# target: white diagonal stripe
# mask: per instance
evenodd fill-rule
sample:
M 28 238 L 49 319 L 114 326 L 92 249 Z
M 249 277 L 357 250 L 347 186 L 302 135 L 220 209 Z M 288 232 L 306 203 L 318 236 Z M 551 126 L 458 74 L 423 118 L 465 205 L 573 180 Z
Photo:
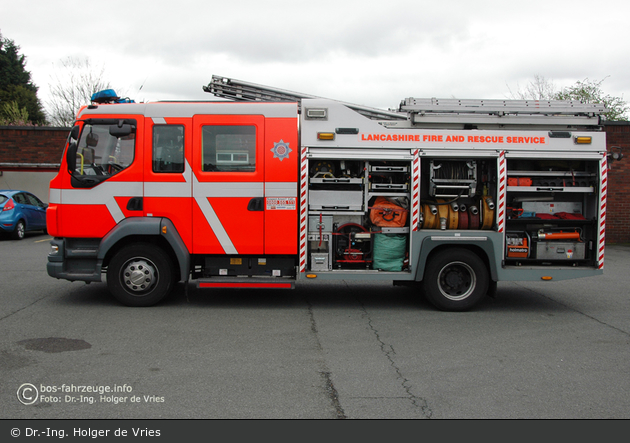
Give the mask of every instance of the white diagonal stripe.
M 238 253 L 227 233 L 207 198 L 203 197 L 196 197 L 195 199 L 214 233 L 226 254 L 236 254 Z
M 125 217 L 116 200 L 114 197 L 112 197 L 107 201 L 106 206 L 108 209 L 116 224 L 117 224 L 125 218 Z

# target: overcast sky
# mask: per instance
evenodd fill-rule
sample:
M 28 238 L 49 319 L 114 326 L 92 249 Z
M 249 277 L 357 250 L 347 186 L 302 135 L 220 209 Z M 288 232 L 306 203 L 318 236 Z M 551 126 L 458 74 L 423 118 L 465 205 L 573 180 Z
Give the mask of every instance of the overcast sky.
M 177 99 L 215 99 L 202 90 L 214 74 L 353 103 L 383 108 L 396 107 L 404 97 L 473 98 L 509 98 L 510 90 L 523 89 L 536 74 L 548 78 L 558 89 L 584 79 L 602 80 L 604 92 L 630 102 L 630 3 L 626 0 L 591 1 L 569 0 L 490 1 L 486 0 L 382 0 L 378 1 L 322 0 L 223 0 L 136 1 L 0 0 L 0 33 L 20 46 L 42 101 L 46 103 L 53 74 L 59 72 L 61 60 L 68 57 L 88 57 L 94 66 L 104 67 L 106 78 L 118 91 L 138 101 Z

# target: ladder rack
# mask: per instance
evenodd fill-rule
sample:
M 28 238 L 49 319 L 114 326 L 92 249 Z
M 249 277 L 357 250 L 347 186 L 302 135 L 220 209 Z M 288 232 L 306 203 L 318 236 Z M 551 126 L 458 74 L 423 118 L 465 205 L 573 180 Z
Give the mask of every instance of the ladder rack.
M 415 125 L 430 123 L 448 123 L 465 122 L 469 124 L 524 125 L 537 125 L 544 124 L 574 126 L 595 126 L 600 125 L 599 116 L 608 111 L 603 104 L 589 104 L 576 101 L 515 100 L 479 100 L 441 99 L 433 98 L 422 99 L 410 97 L 402 101 L 399 107 L 399 111 L 408 113 L 410 122 Z
M 282 102 L 297 102 L 301 110 L 301 99 L 318 99 L 323 98 L 317 96 L 285 90 L 215 75 L 213 75 L 211 81 L 207 86 L 203 86 L 204 91 L 213 94 L 218 97 L 236 101 L 259 101 Z M 407 114 L 393 111 L 387 111 L 375 108 L 341 102 L 341 103 L 363 115 L 371 119 L 382 120 L 407 120 Z
M 587 104 L 577 101 L 554 101 L 532 100 L 475 100 L 441 99 L 434 98 L 426 99 L 411 98 L 404 99 L 400 106 L 400 111 L 419 113 L 471 113 L 504 115 L 509 114 L 531 114 L 587 116 L 592 117 L 606 112 L 605 106 L 601 104 Z
M 368 118 L 379 121 L 382 125 L 391 129 L 400 128 L 437 128 L 470 129 L 478 128 L 497 129 L 519 128 L 524 126 L 544 128 L 549 127 L 557 128 L 596 127 L 601 125 L 600 118 L 607 110 L 603 104 L 588 104 L 577 101 L 511 100 L 491 100 L 419 98 L 409 97 L 401 102 L 398 110 L 385 110 L 337 101 L 342 104 Z M 210 84 L 202 87 L 204 91 L 229 100 L 240 101 L 296 102 L 301 111 L 301 99 L 322 99 L 322 97 L 280 89 L 216 75 L 213 75 Z

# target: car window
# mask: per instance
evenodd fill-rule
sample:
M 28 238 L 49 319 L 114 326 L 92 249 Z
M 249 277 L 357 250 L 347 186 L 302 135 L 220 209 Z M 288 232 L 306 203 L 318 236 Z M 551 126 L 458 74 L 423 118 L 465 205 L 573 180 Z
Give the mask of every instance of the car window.
M 25 194 L 28 201 L 31 205 L 39 207 L 43 207 L 44 205 L 37 197 L 31 194 Z
M 4 195 L 0 195 L 0 204 L 1 204 L 7 201 L 8 199 L 8 197 Z
M 21 204 L 28 204 L 25 195 L 22 193 L 18 193 L 13 196 L 13 199 L 16 203 Z

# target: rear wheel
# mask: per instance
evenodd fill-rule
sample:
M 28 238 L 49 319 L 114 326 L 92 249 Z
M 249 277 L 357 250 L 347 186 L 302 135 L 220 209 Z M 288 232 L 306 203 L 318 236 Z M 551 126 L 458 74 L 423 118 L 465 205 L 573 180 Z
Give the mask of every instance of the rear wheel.
M 113 296 L 122 303 L 128 306 L 151 306 L 156 304 L 171 292 L 174 282 L 173 264 L 169 256 L 160 248 L 151 244 L 139 243 L 129 245 L 124 247 L 114 255 L 109 264 L 107 272 L 107 285 Z
M 434 306 L 441 310 L 450 311 L 467 311 L 476 305 L 488 291 L 489 283 L 488 271 L 482 259 L 474 253 L 466 249 L 460 248 L 452 248 L 441 251 L 431 258 L 426 268 L 423 283 L 423 290 L 426 297 Z
M 12 234 L 12 237 L 17 240 L 21 240 L 24 239 L 26 230 L 25 229 L 25 225 L 24 221 L 20 220 L 16 223 L 16 224 L 15 228 Z

